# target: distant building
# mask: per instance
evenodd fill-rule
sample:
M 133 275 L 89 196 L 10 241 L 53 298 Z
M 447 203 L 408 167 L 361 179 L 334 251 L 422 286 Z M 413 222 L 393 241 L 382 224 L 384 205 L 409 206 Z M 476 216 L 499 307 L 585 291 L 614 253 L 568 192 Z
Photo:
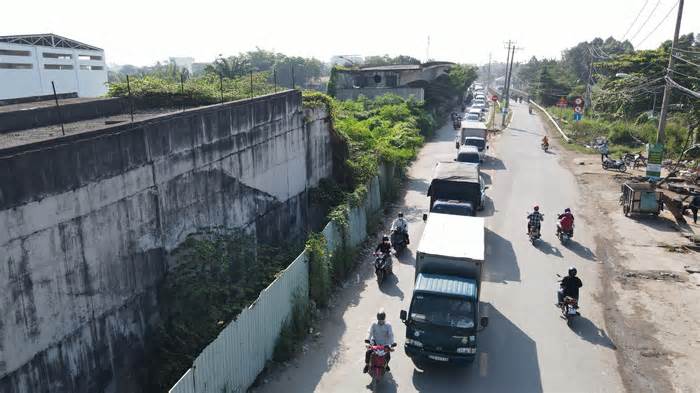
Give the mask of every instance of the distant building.
M 448 70 L 455 64 L 450 62 L 431 62 L 418 65 L 391 65 L 342 70 L 336 70 L 335 97 L 342 100 L 355 99 L 361 95 L 369 98 L 373 98 L 386 94 L 395 94 L 407 98 L 412 97 L 419 101 L 424 101 L 424 88 L 431 82 L 441 76 L 446 75 Z
M 107 71 L 104 50 L 99 48 L 53 34 L 0 36 L 0 99 L 8 99 L 47 95 L 52 94 L 52 81 L 58 94 L 75 93 L 80 97 L 96 97 L 105 95 L 107 91 Z
M 360 65 L 364 62 L 364 58 L 359 55 L 335 55 L 337 56 L 332 56 L 330 60 L 331 66 L 339 65 L 342 66 L 349 66 Z
M 170 57 L 169 60 L 170 63 L 174 63 L 181 69 L 187 69 L 190 74 L 192 74 L 193 70 L 194 58 L 190 57 Z

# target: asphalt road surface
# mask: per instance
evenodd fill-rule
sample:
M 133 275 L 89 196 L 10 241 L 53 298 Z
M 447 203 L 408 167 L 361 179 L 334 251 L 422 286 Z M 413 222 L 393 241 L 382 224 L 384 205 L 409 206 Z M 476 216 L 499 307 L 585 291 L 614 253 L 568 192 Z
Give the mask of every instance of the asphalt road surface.
M 378 387 L 380 392 L 619 392 L 624 389 L 618 373 L 614 346 L 604 332 L 598 275 L 601 267 L 589 247 L 593 247 L 593 230 L 578 220 L 574 240 L 563 247 L 554 234 L 557 213 L 568 207 L 577 212 L 578 189 L 572 174 L 559 163 L 556 143 L 547 154 L 540 149 L 540 141 L 545 131 L 538 115 L 528 115 L 527 104 L 515 104 L 513 121 L 508 129 L 491 141 L 488 157 L 483 167 L 486 179 L 490 186 L 485 210 L 478 215 L 487 218 L 485 280 L 482 286 L 482 314 L 490 318 L 488 327 L 481 333 L 476 361 L 470 366 L 461 368 L 438 365 L 418 369 L 403 351 L 405 328 L 399 319 L 399 311 L 409 307 L 414 275 L 414 256 L 424 225 L 421 218 L 429 203 L 425 193 L 436 161 L 453 159 L 456 153 L 452 126 L 440 128 L 436 138 L 426 144 L 409 171 L 410 178 L 401 208 L 409 219 L 410 247 L 394 264 L 395 275 L 378 288 L 372 272 L 370 259 L 366 258 L 356 277 L 342 289 L 331 312 L 321 323 L 321 337 L 307 344 L 307 350 L 285 368 L 268 377 L 269 381 L 254 391 L 259 392 L 367 392 L 370 376 L 361 373 L 366 332 L 378 309 L 384 307 L 399 344 L 391 359 L 391 371 Z M 565 274 L 569 266 L 576 266 L 584 285 L 581 291 L 581 316 L 568 328 L 555 305 L 556 273 Z M 535 247 L 529 243 L 526 233 L 526 213 L 537 203 L 544 214 L 542 241 Z

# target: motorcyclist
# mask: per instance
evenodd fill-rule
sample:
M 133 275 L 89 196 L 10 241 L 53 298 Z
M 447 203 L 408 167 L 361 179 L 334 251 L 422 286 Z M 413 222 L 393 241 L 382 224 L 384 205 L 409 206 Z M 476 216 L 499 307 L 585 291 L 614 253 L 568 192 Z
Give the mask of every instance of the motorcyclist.
M 377 321 L 371 324 L 368 330 L 368 335 L 365 342 L 376 345 L 391 346 L 395 343 L 392 327 L 386 320 L 386 315 L 383 309 L 380 309 L 376 316 L 377 317 Z M 363 373 L 367 373 L 369 369 L 370 355 L 371 357 L 372 349 L 367 349 L 365 356 L 365 364 L 363 369 Z M 386 355 L 386 368 L 388 372 L 390 370 L 388 365 L 390 358 L 390 350 L 387 348 Z
M 574 267 L 570 267 L 568 271 L 568 275 L 561 280 L 560 285 L 560 289 L 557 293 L 558 301 L 558 306 L 561 306 L 566 296 L 572 297 L 578 301 L 579 297 L 579 290 L 583 285 L 581 280 L 577 276 L 577 269 Z
M 393 222 L 391 227 L 391 231 L 397 231 L 400 233 L 404 234 L 406 242 L 406 244 L 410 244 L 409 235 L 408 233 L 407 222 L 404 218 L 403 212 L 399 212 L 397 217 Z
M 567 233 L 571 236 L 573 236 L 574 217 L 572 213 L 570 208 L 566 208 L 563 213 L 558 215 L 559 222 L 557 226 L 557 237 L 562 230 Z
M 528 230 L 527 234 L 529 235 L 532 229 L 535 228 L 539 234 L 539 232 L 541 227 L 541 221 L 543 220 L 543 216 L 539 211 L 539 206 L 534 206 L 533 210 L 535 210 L 533 212 L 528 214 L 527 219 L 528 217 Z
M 389 236 L 385 235 L 382 238 L 382 242 L 378 244 L 375 250 L 375 253 L 381 253 L 385 255 L 389 255 L 391 251 L 391 246 Z
M 529 105 L 528 111 L 529 109 L 529 114 L 532 114 L 533 109 L 532 105 Z
M 542 139 L 542 145 L 548 147 L 549 145 L 549 141 L 547 136 L 545 135 Z

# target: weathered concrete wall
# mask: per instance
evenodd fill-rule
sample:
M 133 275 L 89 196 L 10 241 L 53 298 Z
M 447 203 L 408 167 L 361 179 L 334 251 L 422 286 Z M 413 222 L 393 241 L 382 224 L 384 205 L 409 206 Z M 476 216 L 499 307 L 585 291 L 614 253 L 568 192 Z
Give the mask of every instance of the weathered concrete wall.
M 198 228 L 218 226 L 247 228 L 263 238 L 301 233 L 307 224 L 307 189 L 331 174 L 332 166 L 327 114 L 322 109 L 302 110 L 300 93 L 291 91 L 244 101 L 196 109 L 134 123 L 0 151 L 0 392 L 139 392 L 137 371 L 143 356 L 144 335 L 148 326 L 158 318 L 155 288 L 167 269 L 166 254 Z
M 129 113 L 129 105 L 127 100 L 123 98 L 108 98 L 81 102 L 77 102 L 65 104 L 61 104 L 60 114 L 54 105 L 45 105 L 34 108 L 15 111 L 4 111 L 0 110 L 0 133 L 9 132 L 56 124 L 60 124 L 61 120 L 65 123 L 69 123 L 84 120 L 111 116 L 119 114 Z

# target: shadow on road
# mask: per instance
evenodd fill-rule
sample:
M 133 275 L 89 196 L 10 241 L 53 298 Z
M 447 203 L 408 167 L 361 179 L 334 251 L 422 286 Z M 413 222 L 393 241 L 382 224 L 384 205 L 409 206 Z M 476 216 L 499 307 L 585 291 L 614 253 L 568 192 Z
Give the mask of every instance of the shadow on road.
M 390 371 L 384 375 L 383 379 L 379 383 L 376 392 L 385 393 L 396 393 L 398 390 L 398 385 Z M 371 385 L 370 384 L 366 385 L 367 390 L 371 390 Z
M 479 211 L 477 215 L 477 216 L 484 217 L 489 217 L 494 215 L 496 211 L 495 206 L 492 199 L 488 196 L 485 196 L 484 201 L 483 210 Z
M 514 131 L 524 133 L 540 136 L 542 136 L 545 134 L 538 133 L 528 130 L 517 128 L 511 127 L 507 128 L 512 131 Z
M 485 227 L 486 258 L 489 262 L 485 268 L 485 280 L 492 282 L 497 282 L 504 283 L 508 281 L 520 282 L 520 272 L 515 253 L 511 242 Z
M 380 291 L 385 294 L 389 296 L 396 297 L 403 301 L 404 299 L 404 295 L 403 291 L 399 288 L 398 283 L 398 278 L 394 273 L 385 278 L 381 285 L 379 287 Z
M 597 258 L 593 251 L 588 247 L 577 242 L 572 239 L 566 246 L 569 250 L 573 252 L 580 257 L 590 261 L 597 261 Z
M 427 194 L 428 189 L 430 184 L 429 180 L 425 179 L 411 179 L 407 181 L 407 186 L 405 187 L 405 191 L 415 191 L 420 193 Z
M 608 336 L 604 330 L 597 327 L 594 322 L 582 316 L 580 316 L 572 322 L 571 328 L 578 336 L 594 345 L 600 345 L 607 348 L 615 350 L 617 349 L 613 342 Z
M 415 266 L 415 256 L 409 248 L 405 248 L 400 254 L 396 255 L 395 255 L 394 259 L 398 260 L 400 263 L 408 265 Z
M 669 219 L 665 217 L 660 216 L 648 215 L 630 215 L 630 218 L 638 223 L 649 227 L 659 231 L 666 232 L 676 232 L 675 221 Z
M 544 254 L 557 256 L 558 257 L 563 258 L 563 256 L 561 252 L 557 247 L 546 241 L 542 239 L 540 243 L 536 243 L 536 248 L 543 252 Z
M 500 159 L 496 157 L 492 156 L 487 156 L 484 160 L 484 161 L 481 165 L 482 170 L 483 169 L 504 170 L 506 169 L 504 162 Z
M 543 392 L 536 345 L 532 339 L 502 314 L 494 307 L 489 307 L 489 326 L 481 335 L 479 339 L 479 352 L 475 361 L 472 365 L 465 367 L 458 367 L 441 364 L 420 364 L 423 369 L 414 369 L 412 381 L 416 390 L 420 392 L 451 392 L 460 393 L 472 391 L 487 392 Z M 507 370 L 507 376 L 502 376 L 503 370 Z

